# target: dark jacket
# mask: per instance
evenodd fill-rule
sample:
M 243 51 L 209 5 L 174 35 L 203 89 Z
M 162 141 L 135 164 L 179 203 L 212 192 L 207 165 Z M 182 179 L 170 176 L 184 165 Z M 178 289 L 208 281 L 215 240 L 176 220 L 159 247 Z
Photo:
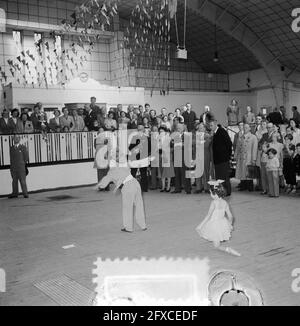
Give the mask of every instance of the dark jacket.
M 294 168 L 297 176 L 300 176 L 300 156 L 298 153 L 293 159 Z
M 10 149 L 10 170 L 13 172 L 18 172 L 25 173 L 26 167 L 26 165 L 29 161 L 29 157 L 27 148 L 23 145 L 19 144 L 20 145 L 16 148 L 15 146 L 11 146 Z
M 189 114 L 186 110 L 182 115 L 184 119 L 184 123 L 187 127 L 189 133 L 195 129 L 195 124 L 196 118 L 197 120 L 196 113 L 194 111 L 190 111 L 190 113 Z
M 10 130 L 10 133 L 16 133 L 17 131 L 17 123 L 15 123 L 12 117 L 8 119 L 8 126 Z M 18 122 L 18 117 L 17 120 Z
M 33 127 L 35 132 L 37 132 L 41 131 L 42 127 L 41 121 L 40 120 L 40 116 L 38 114 L 34 113 L 32 113 L 30 117 L 31 122 L 32 120 Z
M 300 124 L 300 114 L 297 110 L 293 112 L 293 120 L 297 123 L 295 124 Z
M 88 114 L 88 112 L 86 112 L 86 115 L 84 119 L 85 125 L 88 129 L 90 131 L 95 130 L 94 123 L 97 119 L 97 113 L 95 111 L 91 110 Z
M 23 134 L 26 133 L 33 133 L 34 131 L 33 125 L 31 121 L 27 120 L 25 123 L 21 120 L 19 119 L 17 122 L 17 127 L 16 132 L 19 133 Z
M 8 122 L 9 122 L 8 120 L 7 124 L 5 120 L 2 116 L 2 118 L 0 118 L 0 134 L 10 134 L 11 132 L 11 130 Z
M 277 111 L 277 112 L 275 111 L 273 112 L 272 112 L 268 115 L 267 120 L 271 122 L 276 125 L 284 124 L 283 123 L 283 117 L 281 113 Z
M 53 119 L 50 119 L 49 124 L 49 129 L 54 132 L 58 132 L 62 129 L 61 128 L 59 121 L 57 122 L 59 123 L 57 123 L 55 118 L 51 118 Z
M 133 120 L 129 122 L 128 125 L 128 129 L 137 129 L 138 123 L 138 121 L 137 120 Z
M 213 139 L 213 143 L 212 147 L 213 151 L 213 156 L 214 164 L 219 164 L 227 162 L 229 162 L 231 158 L 232 154 L 232 143 L 230 138 L 226 130 L 220 125 L 218 125 L 218 129 L 216 133 L 214 134 Z

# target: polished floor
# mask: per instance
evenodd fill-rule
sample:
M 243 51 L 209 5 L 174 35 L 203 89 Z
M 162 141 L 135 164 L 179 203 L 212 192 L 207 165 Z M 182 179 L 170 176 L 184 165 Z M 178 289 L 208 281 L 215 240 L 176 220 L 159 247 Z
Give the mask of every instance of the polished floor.
M 242 257 L 235 257 L 214 249 L 211 244 L 199 238 L 195 229 L 207 212 L 211 198 L 205 194 L 196 195 L 176 194 L 162 194 L 158 191 L 152 191 L 145 194 L 144 198 L 149 229 L 146 233 L 138 230 L 132 234 L 121 233 L 121 207 L 120 198 L 109 192 L 99 193 L 88 187 L 69 190 L 63 190 L 33 194 L 27 199 L 0 199 L 0 267 L 6 271 L 6 293 L 0 293 L 0 305 L 55 305 L 59 304 L 36 286 L 37 283 L 61 277 L 67 277 L 93 293 L 95 286 L 92 281 L 94 264 L 98 257 L 104 258 L 138 258 L 142 256 L 150 258 L 168 257 L 195 258 L 209 257 L 211 273 L 223 269 L 231 269 L 243 272 L 254 278 L 262 292 L 267 305 L 300 305 L 300 293 L 293 293 L 291 286 L 293 281 L 292 272 L 295 268 L 300 268 L 300 197 L 284 195 L 277 199 L 268 198 L 255 193 L 234 192 L 230 200 L 230 204 L 235 218 L 235 230 L 229 245 L 241 253 Z

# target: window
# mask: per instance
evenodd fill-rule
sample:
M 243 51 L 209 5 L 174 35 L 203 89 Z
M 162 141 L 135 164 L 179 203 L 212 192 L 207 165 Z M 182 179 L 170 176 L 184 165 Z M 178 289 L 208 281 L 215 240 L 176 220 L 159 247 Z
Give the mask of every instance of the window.
M 21 53 L 19 52 L 23 51 L 23 36 L 21 31 L 18 31 L 14 30 L 13 33 L 13 39 L 15 43 L 17 51 L 19 51 L 16 53 Z
M 34 33 L 34 42 L 37 43 L 41 42 L 42 40 L 42 34 L 40 33 Z

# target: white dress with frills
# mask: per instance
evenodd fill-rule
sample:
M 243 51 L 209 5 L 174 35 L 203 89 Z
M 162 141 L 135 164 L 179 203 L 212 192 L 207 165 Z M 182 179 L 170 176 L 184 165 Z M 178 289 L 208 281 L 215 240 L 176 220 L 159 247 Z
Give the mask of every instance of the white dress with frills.
M 225 216 L 226 212 L 226 208 L 227 202 L 220 204 L 219 202 L 216 206 L 211 214 L 204 219 L 201 224 L 199 224 L 196 230 L 201 237 L 209 241 L 218 242 L 226 241 L 230 239 L 233 228 L 232 224 L 229 221 Z

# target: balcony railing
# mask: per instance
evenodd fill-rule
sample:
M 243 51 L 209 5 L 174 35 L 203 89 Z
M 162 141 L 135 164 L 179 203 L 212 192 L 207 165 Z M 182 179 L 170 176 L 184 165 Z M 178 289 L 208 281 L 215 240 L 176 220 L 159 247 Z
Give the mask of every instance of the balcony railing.
M 57 164 L 65 162 L 82 161 L 93 161 L 95 154 L 94 141 L 97 136 L 97 132 L 78 132 L 74 133 L 51 133 L 46 135 L 40 134 L 25 134 L 21 135 L 21 142 L 28 148 L 29 156 L 29 163 L 31 166 L 49 164 Z M 13 143 L 13 135 L 0 135 L 0 168 L 8 168 L 10 165 L 10 147 Z
M 94 142 L 97 137 L 97 132 L 74 132 L 72 133 L 50 133 L 45 135 L 43 134 L 24 134 L 20 135 L 22 143 L 27 147 L 29 154 L 29 166 L 51 165 L 69 163 L 77 163 L 89 161 L 93 161 L 95 156 Z M 10 165 L 10 148 L 13 144 L 13 135 L 0 135 L 0 169 L 8 169 Z M 127 141 L 129 141 L 131 133 L 137 130 L 127 130 Z M 232 140 L 236 131 L 234 130 L 228 130 Z M 117 137 L 117 134 L 113 134 Z

